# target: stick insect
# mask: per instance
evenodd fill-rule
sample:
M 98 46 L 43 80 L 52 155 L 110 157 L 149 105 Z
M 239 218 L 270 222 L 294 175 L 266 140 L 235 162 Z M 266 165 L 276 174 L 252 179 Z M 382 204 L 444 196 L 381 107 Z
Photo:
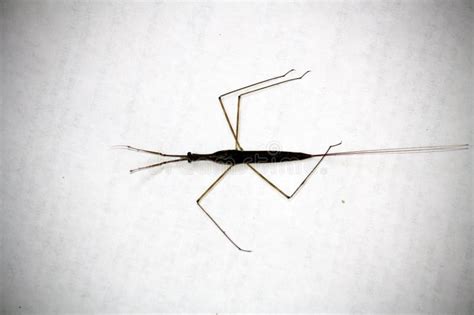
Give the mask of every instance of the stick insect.
M 299 80 L 305 76 L 311 71 L 307 71 L 300 76 L 288 79 L 287 76 L 295 70 L 291 69 L 284 74 L 267 79 L 241 87 L 218 96 L 219 103 L 230 131 L 235 142 L 235 148 L 207 154 L 189 153 L 184 155 L 176 154 L 170 154 L 142 149 L 126 145 L 113 146 L 114 148 L 123 149 L 151 154 L 173 159 L 130 170 L 130 173 L 161 166 L 169 163 L 207 161 L 228 165 L 223 173 L 215 179 L 207 189 L 197 198 L 196 203 L 203 212 L 235 248 L 244 252 L 252 252 L 241 247 L 229 236 L 219 224 L 202 205 L 201 202 L 232 168 L 239 164 L 247 167 L 284 197 L 290 200 L 299 191 L 326 157 L 337 156 L 372 154 L 439 152 L 468 149 L 469 144 L 394 148 L 365 150 L 338 152 L 329 152 L 334 148 L 342 144 L 342 142 L 330 145 L 324 153 L 313 154 L 300 152 L 278 151 L 270 151 L 264 150 L 254 151 L 244 150 L 239 141 L 240 107 L 244 96 L 276 86 Z M 256 169 L 252 164 L 265 163 L 277 163 L 303 160 L 313 158 L 319 158 L 313 167 L 292 193 L 285 192 Z M 224 97 L 237 93 L 237 111 L 235 129 L 232 124 L 223 101 Z

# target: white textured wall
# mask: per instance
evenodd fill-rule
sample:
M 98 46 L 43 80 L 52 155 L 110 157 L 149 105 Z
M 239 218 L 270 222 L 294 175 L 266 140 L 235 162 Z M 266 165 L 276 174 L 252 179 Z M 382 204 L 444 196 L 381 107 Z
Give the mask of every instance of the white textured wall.
M 410 155 L 389 155 L 328 158 L 293 200 L 286 200 L 245 167 L 235 167 L 203 203 L 241 247 L 253 249 L 253 254 L 237 252 L 201 212 L 194 201 L 225 168 L 214 164 L 178 164 L 129 176 L 128 169 L 157 161 L 153 156 L 108 149 L 111 144 L 127 144 L 170 152 L 209 152 L 234 146 L 216 98 L 220 93 L 296 68 L 298 74 L 308 69 L 314 70 L 302 80 L 242 99 L 241 143 L 247 149 L 276 148 L 308 152 L 324 151 L 328 145 L 343 140 L 342 150 L 472 142 L 472 68 L 473 10 L 471 1 L 323 2 L 252 2 L 140 3 L 4 1 L 1 5 L 2 98 L 1 195 L 1 310 L 6 313 L 25 312 L 233 312 L 366 312 L 473 313 L 473 272 L 472 151 Z M 258 168 L 288 192 L 292 190 L 315 161 Z M 228 98 L 228 107 L 235 112 L 235 98 Z

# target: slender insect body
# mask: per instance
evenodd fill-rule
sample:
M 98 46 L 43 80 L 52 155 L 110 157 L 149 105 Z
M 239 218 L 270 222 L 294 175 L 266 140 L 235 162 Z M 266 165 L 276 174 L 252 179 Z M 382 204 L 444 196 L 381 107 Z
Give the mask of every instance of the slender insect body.
M 253 172 L 267 183 L 279 193 L 288 199 L 291 199 L 307 181 L 308 178 L 315 172 L 317 168 L 326 157 L 335 156 L 361 155 L 372 154 L 395 154 L 418 153 L 441 152 L 463 150 L 469 149 L 469 144 L 457 145 L 450 145 L 394 148 L 350 151 L 340 152 L 329 152 L 335 147 L 339 146 L 343 142 L 336 144 L 330 145 L 324 153 L 310 154 L 300 152 L 278 151 L 248 151 L 243 149 L 239 140 L 239 130 L 241 97 L 246 95 L 272 87 L 293 81 L 302 79 L 309 71 L 298 77 L 281 80 L 275 83 L 267 84 L 261 87 L 255 87 L 265 83 L 285 78 L 290 73 L 294 71 L 293 68 L 284 74 L 248 85 L 231 91 L 221 95 L 218 99 L 229 128 L 235 141 L 235 149 L 231 150 L 223 150 L 208 154 L 200 154 L 188 152 L 186 155 L 161 153 L 162 152 L 141 149 L 129 146 L 116 146 L 119 148 L 156 155 L 173 159 L 130 170 L 131 173 L 172 163 L 184 162 L 207 161 L 228 165 L 227 169 L 204 191 L 196 201 L 198 206 L 203 212 L 231 243 L 240 251 L 248 252 L 250 251 L 240 247 L 223 229 L 214 219 L 211 215 L 201 204 L 202 199 L 208 194 L 235 165 L 240 164 L 249 167 Z M 298 186 L 290 193 L 285 192 L 255 168 L 252 164 L 265 163 L 274 163 L 304 160 L 310 158 L 319 158 L 313 167 Z M 237 97 L 237 114 L 235 128 L 233 127 L 226 110 L 222 99 L 226 96 L 237 92 L 241 92 Z
M 199 161 L 205 160 L 206 161 L 212 161 L 217 163 L 230 165 L 256 163 L 274 163 L 295 161 L 307 159 L 313 156 L 310 154 L 300 152 L 278 151 L 264 151 L 228 150 L 222 150 L 209 154 L 199 154 L 188 152 L 187 156 L 188 162 Z

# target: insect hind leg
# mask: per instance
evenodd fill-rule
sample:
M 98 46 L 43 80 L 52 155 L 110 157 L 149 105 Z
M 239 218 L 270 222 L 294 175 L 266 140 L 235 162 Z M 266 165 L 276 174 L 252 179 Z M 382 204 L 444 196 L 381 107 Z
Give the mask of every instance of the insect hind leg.
M 273 188 L 288 199 L 291 199 L 302 187 L 306 182 L 311 175 L 313 174 L 324 159 L 332 148 L 338 146 L 342 144 L 342 142 L 340 142 L 340 143 L 329 146 L 327 150 L 326 151 L 313 168 L 306 176 L 303 180 L 291 194 L 286 193 L 280 188 L 261 173 L 253 166 L 250 164 L 246 164 L 249 168 L 253 170 L 257 175 L 265 181 Z

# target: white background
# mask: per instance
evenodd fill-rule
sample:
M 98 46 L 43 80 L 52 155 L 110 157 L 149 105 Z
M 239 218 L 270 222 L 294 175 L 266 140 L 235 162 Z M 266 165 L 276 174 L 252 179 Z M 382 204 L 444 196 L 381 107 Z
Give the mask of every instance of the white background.
M 436 154 L 354 156 L 328 158 L 292 201 L 284 198 L 244 166 L 235 167 L 202 203 L 242 247 L 254 250 L 250 254 L 237 251 L 198 208 L 194 201 L 226 167 L 209 163 L 180 163 L 131 175 L 127 170 L 161 160 L 144 154 L 108 149 L 113 144 L 126 144 L 183 155 L 188 151 L 205 153 L 234 146 L 218 102 L 218 94 L 297 68 L 296 76 L 311 68 L 312 72 L 303 79 L 243 98 L 241 140 L 244 149 L 278 149 L 317 153 L 342 140 L 339 151 L 407 146 L 472 143 L 472 2 L 292 2 L 196 3 L 16 2 L 2 2 L 2 193 L 1 310 L 8 312 L 297 312 L 473 312 L 471 150 Z M 315 160 L 258 168 L 289 193 L 313 166 Z M 235 114 L 235 96 L 225 100 L 230 111 Z

